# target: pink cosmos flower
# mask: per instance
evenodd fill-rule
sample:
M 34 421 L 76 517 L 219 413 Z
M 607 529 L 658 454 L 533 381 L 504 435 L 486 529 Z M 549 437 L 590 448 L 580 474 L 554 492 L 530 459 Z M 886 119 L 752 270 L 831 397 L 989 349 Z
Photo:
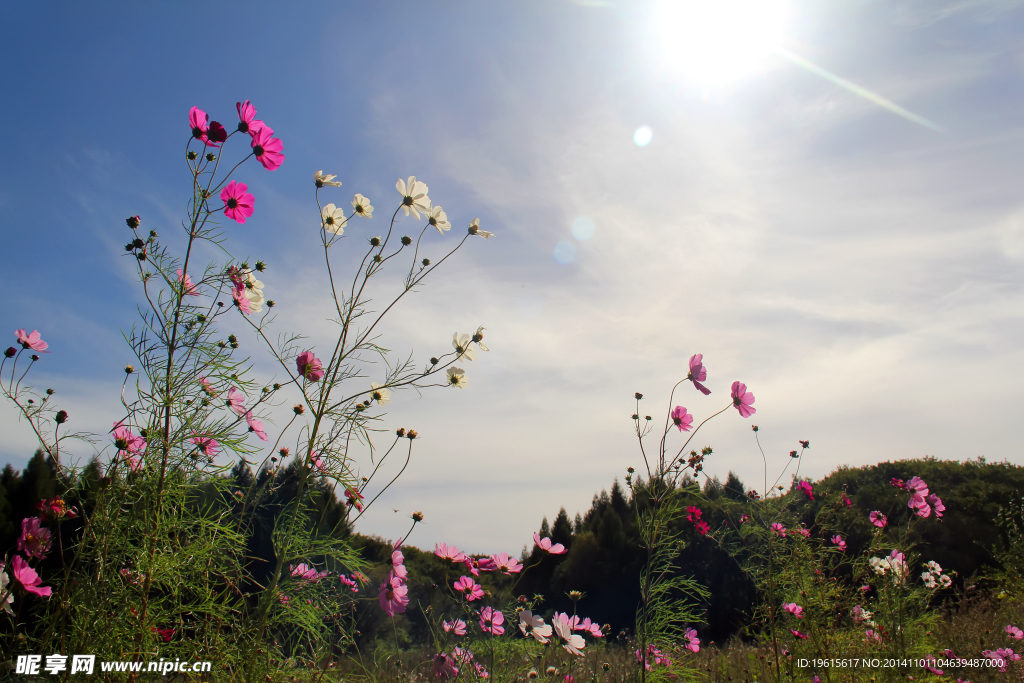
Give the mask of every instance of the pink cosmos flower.
M 755 398 L 753 394 L 747 391 L 746 385 L 736 380 L 732 385 L 731 394 L 734 406 L 742 417 L 747 418 L 756 413 L 756 409 L 750 406 L 755 402 Z
M 237 129 L 240 132 L 247 133 L 253 136 L 266 125 L 262 121 L 255 119 L 256 109 L 247 99 L 244 103 L 240 102 L 236 104 L 239 119 L 239 123 Z
M 325 373 L 321 361 L 310 351 L 305 351 L 297 356 L 296 360 L 298 373 L 306 379 L 312 382 L 317 382 L 323 378 Z
M 869 516 L 869 518 L 873 525 L 879 528 L 884 528 L 887 524 L 887 518 L 884 514 L 879 511 L 872 511 Z
M 42 559 L 49 550 L 52 542 L 51 533 L 47 528 L 40 526 L 41 520 L 37 517 L 22 519 L 22 533 L 17 542 L 18 550 L 23 553 L 30 559 Z
M 12 572 L 16 580 L 21 583 L 25 590 L 28 592 L 41 597 L 47 597 L 51 595 L 52 591 L 50 587 L 41 586 L 41 580 L 37 573 L 30 567 L 21 556 L 17 555 L 13 558 L 12 567 Z
M 695 629 L 690 628 L 685 631 L 684 638 L 685 640 L 684 647 L 695 653 L 700 652 L 700 642 Z
M 795 603 L 786 603 L 788 604 L 783 604 L 783 608 L 797 618 L 804 618 L 803 608 Z
M 128 427 L 124 425 L 123 420 L 114 424 L 113 433 L 114 440 L 119 452 L 124 454 L 128 460 L 131 468 L 135 469 L 138 465 L 140 461 L 135 455 L 142 452 L 146 447 L 146 441 L 140 436 L 133 433 Z
M 906 483 L 904 480 L 895 477 L 891 479 L 891 485 L 898 488 L 905 489 L 907 488 Z
M 688 414 L 686 407 L 677 406 L 671 411 L 670 416 L 674 425 L 681 431 L 688 431 L 692 429 L 693 415 Z
M 210 381 L 204 376 L 200 376 L 198 379 L 202 386 L 202 391 L 211 397 L 216 397 L 217 393 L 213 387 Z
M 487 557 L 478 559 L 468 556 L 466 556 L 463 561 L 469 571 L 475 576 L 479 576 L 480 571 L 495 571 L 497 568 L 493 560 Z
M 241 416 L 246 413 L 245 406 L 245 395 L 236 388 L 231 386 L 227 395 L 226 403 L 227 407 L 238 415 Z
M 793 635 L 797 637 L 797 638 L 804 639 L 808 638 L 808 635 L 800 632 L 799 631 L 794 629 L 790 629 L 790 631 Z
M 586 618 L 578 623 L 578 625 L 573 629 L 589 633 L 593 637 L 604 637 L 604 633 L 602 632 L 600 624 L 596 622 L 592 622 L 590 618 Z
M 464 562 L 466 555 L 454 546 L 449 546 L 444 543 L 438 543 L 436 545 L 434 553 L 437 557 L 459 563 Z
M 797 483 L 796 488 L 800 490 L 806 494 L 809 500 L 814 500 L 813 492 L 813 488 L 809 481 L 801 481 Z
M 946 509 L 942 501 L 938 496 L 931 494 L 926 499 L 934 512 L 936 517 L 943 517 L 943 514 Z
M 280 167 L 285 158 L 282 152 L 283 146 L 281 140 L 273 137 L 273 130 L 264 124 L 252 137 L 251 145 L 256 159 L 268 170 L 273 171 Z
M 319 456 L 317 451 L 310 451 L 310 462 L 315 466 L 322 472 L 326 473 L 327 469 L 326 466 Z
M 55 520 L 65 518 L 72 519 L 77 516 L 74 510 L 68 506 L 66 502 L 58 495 L 49 500 L 42 500 L 36 505 L 36 509 L 39 510 L 44 517 Z
M 552 622 L 559 621 L 563 624 L 570 630 L 577 630 L 581 622 L 579 617 L 575 615 L 570 616 L 566 613 L 560 613 L 556 612 L 552 618 Z
M 467 601 L 473 601 L 484 596 L 483 588 L 471 578 L 467 576 L 461 576 L 453 585 L 456 591 L 463 593 Z
M 359 586 L 356 581 L 342 574 L 340 574 L 339 579 L 342 584 L 348 587 L 353 592 L 359 592 Z
M 379 604 L 386 614 L 392 617 L 396 615 L 404 612 L 409 602 L 408 589 L 404 582 L 392 573 L 386 582 L 382 583 L 379 592 Z
M 208 114 L 194 105 L 189 112 L 189 122 L 193 137 L 204 142 L 208 142 L 209 118 Z
M 438 653 L 434 658 L 434 677 L 443 680 L 448 680 L 454 678 L 458 675 L 459 670 L 456 666 L 455 659 L 444 653 Z
M 776 534 L 781 537 L 786 537 L 787 533 L 787 529 L 780 523 L 776 522 L 771 525 L 771 530 Z
M 245 223 L 247 218 L 254 214 L 254 195 L 247 192 L 248 188 L 246 184 L 231 180 L 220 193 L 220 197 L 224 204 L 223 210 L 226 216 L 241 224 Z
M 362 512 L 364 507 L 362 501 L 365 497 L 360 492 L 350 487 L 346 489 L 346 497 L 348 506 L 353 506 L 360 512 Z
M 712 392 L 704 386 L 701 382 L 706 381 L 706 369 L 702 363 L 702 354 L 694 354 L 689 361 L 689 372 L 686 379 L 692 381 L 695 387 L 705 395 L 708 395 Z
M 522 572 L 523 567 L 516 558 L 511 557 L 505 553 L 499 553 L 490 557 L 496 569 L 507 575 L 514 573 Z
M 697 520 L 694 524 L 695 529 L 699 535 L 703 536 L 707 535 L 710 529 L 708 523 L 703 520 Z
M 880 634 L 875 632 L 873 629 L 868 629 L 865 634 L 866 636 L 866 640 L 871 641 L 880 642 L 881 638 Z
M 203 436 L 193 436 L 192 441 L 199 450 L 205 455 L 209 457 L 215 456 L 219 451 L 220 443 L 211 437 Z
M 635 650 L 635 655 L 638 662 L 644 661 L 645 670 L 651 670 L 652 667 L 659 665 L 672 666 L 672 660 L 663 654 L 660 649 L 654 646 L 654 644 L 647 644 L 646 657 L 643 656 L 640 650 Z
M 687 521 L 694 522 L 700 519 L 702 515 L 702 510 L 696 506 L 691 505 L 687 507 Z
M 15 332 L 18 343 L 22 345 L 23 349 L 30 349 L 42 353 L 51 353 L 48 350 L 48 343 L 42 340 L 38 330 L 34 330 L 30 333 L 26 333 L 26 329 L 20 329 Z
M 541 538 L 537 532 L 532 535 L 536 545 L 541 549 L 551 554 L 563 554 L 567 552 L 563 545 L 558 543 L 552 544 L 551 539 L 547 537 Z
M 443 627 L 446 632 L 451 632 L 459 636 L 464 636 L 467 632 L 467 623 L 460 619 L 458 619 L 451 621 L 443 621 Z
M 533 614 L 531 610 L 523 610 L 519 612 L 519 629 L 524 636 L 531 637 L 543 644 L 547 644 L 549 638 L 552 636 L 553 630 L 550 625 L 545 625 L 542 618 Z
M 483 632 L 495 635 L 502 635 L 505 630 L 502 625 L 506 619 L 500 611 L 495 610 L 488 606 L 481 610 L 480 617 L 480 626 Z
M 256 434 L 258 438 L 264 441 L 269 441 L 263 425 L 262 421 L 254 417 L 250 412 L 246 412 L 245 417 L 248 425 L 249 431 Z
M 841 502 L 848 508 L 852 506 L 852 502 L 846 494 L 844 491 L 842 494 L 841 492 Z
M 846 541 L 842 539 L 841 535 L 835 535 L 831 537 L 832 543 L 837 546 L 840 551 L 845 551 L 847 547 Z
M 404 555 L 400 549 L 401 539 L 394 543 L 392 552 L 388 560 L 389 563 L 392 567 L 393 574 L 404 581 L 408 575 L 408 571 L 404 564 Z
M 793 529 L 791 530 L 793 533 L 808 539 L 811 535 L 810 530 L 800 527 L 802 528 Z
M 740 524 L 746 523 L 750 519 L 750 515 L 744 514 L 740 516 L 739 521 Z
M 1024 631 L 1021 629 L 1013 625 L 1008 625 L 1004 627 L 1004 630 L 1010 638 L 1020 640 L 1024 639 Z
M 190 276 L 181 269 L 177 269 L 176 273 L 177 275 L 177 281 L 181 284 L 183 291 L 183 295 L 188 296 L 199 296 L 200 294 L 197 287 L 193 283 Z

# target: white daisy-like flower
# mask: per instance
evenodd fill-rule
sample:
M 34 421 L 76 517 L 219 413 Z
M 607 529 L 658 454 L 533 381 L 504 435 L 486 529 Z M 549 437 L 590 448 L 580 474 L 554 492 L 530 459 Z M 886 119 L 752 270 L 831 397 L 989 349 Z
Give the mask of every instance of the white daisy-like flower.
M 10 615 L 15 616 L 11 606 L 14 600 L 13 589 L 9 586 L 10 580 L 6 572 L 0 567 L 0 603 L 5 611 Z
M 431 207 L 431 201 L 427 195 L 428 191 L 427 185 L 421 181 L 416 180 L 416 176 L 411 176 L 405 181 L 399 179 L 396 184 L 396 189 L 403 198 L 402 209 L 407 217 L 411 212 L 417 219 L 421 218 L 420 212 L 428 212 Z
M 939 577 L 939 584 L 944 588 L 949 588 L 952 584 L 952 580 L 948 575 L 943 575 Z
M 326 186 L 339 187 L 343 184 L 339 181 L 335 181 L 336 175 L 323 174 L 322 170 L 318 170 L 314 175 L 315 186 L 319 188 Z
M 471 345 L 472 338 L 466 333 L 461 334 L 457 332 L 453 334 L 452 344 L 456 351 L 459 358 L 464 358 L 471 361 L 475 359 L 476 355 L 476 350 Z
M 471 223 L 468 228 L 469 235 L 477 235 L 487 239 L 493 236 L 495 234 L 489 231 L 479 230 L 479 218 L 475 218 Z
M 257 279 L 251 270 L 246 270 L 244 274 L 245 294 L 250 303 L 250 311 L 254 313 L 260 312 L 265 299 L 263 292 L 263 283 Z
M 370 383 L 373 390 L 371 393 L 371 398 L 376 401 L 380 405 L 387 405 L 390 401 L 391 392 L 377 383 Z
M 356 214 L 367 218 L 371 218 L 374 207 L 370 204 L 370 200 L 366 197 L 358 193 L 356 193 L 352 203 L 353 208 Z
M 547 643 L 552 634 L 552 626 L 546 625 L 541 617 L 533 615 L 530 610 L 524 610 L 519 613 L 519 628 L 524 636 L 531 636 L 542 644 Z
M 451 367 L 447 369 L 448 385 L 459 388 L 464 388 L 467 384 L 467 378 L 463 369 Z
M 925 572 L 921 574 L 924 585 L 929 588 L 933 589 L 937 587 L 937 583 L 933 574 L 929 572 Z
M 484 351 L 489 351 L 489 349 L 483 342 L 483 332 L 485 328 L 483 326 L 479 326 L 476 332 L 472 337 L 472 341 L 476 343 L 479 348 Z
M 582 636 L 573 633 L 570 625 L 561 619 L 556 617 L 552 620 L 552 624 L 554 631 L 563 642 L 563 648 L 574 655 L 583 656 L 582 650 L 585 645 L 585 642 Z
M 446 213 L 444 211 L 440 206 L 434 206 L 427 214 L 428 223 L 433 226 L 442 234 L 446 231 L 450 230 L 451 226 L 450 222 L 448 222 Z
M 328 232 L 341 235 L 344 231 L 344 227 L 347 221 L 345 216 L 343 210 L 330 203 L 323 207 L 322 212 L 322 221 L 324 229 Z

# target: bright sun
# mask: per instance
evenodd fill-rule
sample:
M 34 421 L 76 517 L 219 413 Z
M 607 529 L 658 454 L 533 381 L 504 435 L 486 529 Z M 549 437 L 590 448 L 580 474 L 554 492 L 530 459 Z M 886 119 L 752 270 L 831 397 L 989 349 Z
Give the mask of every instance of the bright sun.
M 659 0 L 655 16 L 657 27 L 661 35 L 665 58 L 673 69 L 677 69 L 691 79 L 708 84 L 725 83 L 758 70 L 780 43 L 788 14 L 785 0 Z

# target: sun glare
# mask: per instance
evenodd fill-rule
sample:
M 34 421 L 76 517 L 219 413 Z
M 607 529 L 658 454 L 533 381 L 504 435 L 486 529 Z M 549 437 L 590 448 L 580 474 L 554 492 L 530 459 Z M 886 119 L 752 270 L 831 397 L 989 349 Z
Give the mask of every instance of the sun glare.
M 655 19 L 668 65 L 693 80 L 710 84 L 728 82 L 762 69 L 768 58 L 780 45 L 788 14 L 785 0 L 659 0 Z

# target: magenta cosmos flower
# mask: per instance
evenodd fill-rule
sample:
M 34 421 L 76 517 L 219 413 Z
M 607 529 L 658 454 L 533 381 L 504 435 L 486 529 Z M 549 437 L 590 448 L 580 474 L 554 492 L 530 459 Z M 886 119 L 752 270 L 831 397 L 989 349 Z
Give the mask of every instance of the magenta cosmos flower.
M 443 627 L 446 632 L 450 632 L 460 636 L 466 635 L 467 631 L 467 626 L 466 622 L 460 619 L 457 619 L 452 621 L 443 621 Z
M 553 544 L 549 537 L 541 538 L 537 532 L 532 535 L 536 545 L 543 550 L 551 554 L 565 554 L 567 551 L 562 544 Z
M 409 602 L 408 589 L 404 582 L 392 573 L 389 576 L 387 581 L 381 584 L 379 595 L 379 604 L 385 613 L 392 617 L 396 615 L 404 612 Z
M 488 557 L 480 558 L 474 558 L 470 556 L 466 556 L 463 562 L 469 571 L 475 576 L 479 576 L 480 571 L 494 571 L 497 569 L 496 565 L 492 559 Z
M 946 509 L 942 501 L 938 496 L 931 494 L 926 499 L 937 517 L 943 517 L 943 514 Z
M 286 157 L 282 154 L 283 144 L 280 139 L 273 137 L 273 130 L 264 124 L 253 136 L 251 144 L 254 156 L 268 170 L 273 171 L 280 167 Z
M 18 550 L 23 553 L 30 559 L 42 559 L 49 550 L 52 542 L 51 532 L 41 525 L 41 520 L 37 517 L 22 519 L 22 533 L 17 542 Z
M 751 407 L 755 400 L 754 395 L 747 391 L 746 385 L 736 380 L 732 385 L 731 392 L 733 403 L 742 417 L 747 418 L 756 413 L 756 409 Z
M 490 557 L 494 565 L 496 570 L 499 570 L 508 575 L 512 573 L 517 573 L 522 571 L 523 567 L 516 558 L 514 558 L 505 553 L 499 553 Z
M 43 597 L 47 597 L 51 595 L 52 591 L 50 587 L 41 586 L 41 580 L 37 573 L 29 566 L 22 557 L 16 555 L 12 563 L 12 568 L 15 579 L 20 582 L 27 592 Z
M 245 395 L 236 388 L 231 386 L 227 395 L 226 403 L 227 407 L 238 415 L 241 416 L 245 414 Z
M 48 343 L 42 340 L 38 330 L 34 330 L 30 333 L 26 333 L 26 329 L 20 329 L 15 332 L 18 343 L 22 345 L 23 349 L 29 349 L 43 353 L 49 353 L 48 348 Z
M 782 537 L 787 537 L 787 529 L 780 523 L 776 522 L 771 525 L 771 530 L 776 534 Z
M 1024 639 L 1024 630 L 1021 629 L 1013 625 L 1008 625 L 1004 627 L 1004 630 L 1010 638 L 1018 640 Z
M 879 511 L 872 511 L 869 516 L 869 518 L 873 525 L 879 528 L 884 528 L 887 524 L 887 518 L 884 514 Z
M 115 445 L 120 453 L 124 455 L 128 461 L 130 468 L 135 469 L 141 460 L 135 456 L 143 451 L 146 446 L 146 441 L 142 437 L 135 434 L 121 421 L 114 424 L 113 434 Z
M 268 437 L 265 431 L 262 421 L 254 417 L 250 412 L 246 412 L 245 416 L 248 426 L 249 432 L 255 433 L 260 440 L 268 441 Z
M 788 604 L 783 604 L 783 608 L 792 615 L 797 618 L 803 618 L 804 616 L 802 607 L 795 603 L 786 603 Z
M 203 436 L 193 436 L 192 441 L 199 450 L 205 455 L 209 457 L 215 456 L 219 451 L 220 443 L 211 437 Z
M 700 642 L 695 629 L 690 628 L 686 630 L 684 637 L 685 641 L 684 646 L 692 652 L 699 652 L 700 648 Z
M 811 484 L 807 481 L 801 481 L 797 483 L 796 488 L 800 490 L 806 494 L 809 500 L 814 500 L 813 492 L 813 488 Z
M 176 273 L 177 275 L 177 282 L 182 286 L 183 295 L 188 296 L 200 296 L 199 292 L 197 288 L 193 283 L 189 275 L 181 269 L 177 269 Z
M 209 116 L 202 110 L 197 107 L 192 107 L 189 114 L 189 121 L 193 137 L 212 147 L 217 147 L 226 140 L 227 136 L 226 129 L 217 121 L 209 122 Z
M 237 129 L 240 132 L 247 133 L 254 137 L 265 125 L 262 121 L 255 119 L 256 113 L 256 109 L 247 99 L 244 103 L 240 102 L 236 104 L 239 119 L 239 123 Z
M 689 361 L 689 371 L 686 379 L 693 382 L 694 386 L 705 395 L 708 395 L 712 392 L 701 383 L 706 380 L 706 369 L 702 363 L 702 354 L 694 354 Z
M 494 635 L 502 635 L 505 630 L 502 624 L 506 621 L 502 613 L 490 607 L 485 607 L 480 614 L 480 628 L 486 633 L 490 633 Z
M 831 537 L 831 542 L 841 551 L 845 551 L 847 547 L 845 540 L 838 534 Z
M 670 416 L 674 425 L 681 431 L 688 431 L 692 428 L 693 416 L 694 415 L 688 414 L 686 407 L 677 406 L 671 411 Z
M 254 211 L 254 196 L 247 192 L 248 185 L 232 180 L 221 192 L 220 197 L 224 204 L 223 210 L 226 216 L 241 224 L 245 223 L 247 218 L 252 216 Z
M 465 576 L 461 576 L 453 585 L 456 591 L 463 593 L 467 601 L 473 601 L 483 596 L 484 592 L 481 586 L 474 581 L 471 577 Z
M 404 564 L 404 555 L 400 549 L 401 540 L 394 542 L 392 554 L 391 555 L 388 561 L 392 568 L 393 574 L 404 581 L 408 575 L 408 571 Z
M 296 360 L 298 373 L 304 378 L 312 382 L 317 382 L 323 378 L 325 373 L 321 362 L 311 351 L 307 351 L 298 355 Z
M 451 547 L 444 543 L 436 543 L 434 554 L 438 557 L 458 563 L 464 562 L 466 555 L 453 545 Z
M 808 635 L 800 632 L 799 631 L 794 629 L 790 629 L 790 631 L 793 635 L 797 637 L 797 638 L 804 639 L 808 638 Z

